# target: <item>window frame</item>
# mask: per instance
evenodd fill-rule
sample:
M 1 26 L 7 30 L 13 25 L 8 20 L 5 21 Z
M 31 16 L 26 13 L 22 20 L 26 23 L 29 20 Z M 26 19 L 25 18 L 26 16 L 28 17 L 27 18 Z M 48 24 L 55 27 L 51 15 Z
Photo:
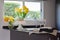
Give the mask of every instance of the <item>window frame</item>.
M 41 13 L 40 16 L 41 14 L 41 19 L 39 20 L 43 19 L 42 20 L 44 19 L 44 14 L 43 5 L 43 1 L 40 1 L 41 5 L 40 4 L 41 8 L 41 11 L 40 9 Z M 22 1 L 22 0 L 20 1 L 24 4 L 22 6 L 26 5 L 25 4 L 25 2 L 39 2 L 37 1 Z M 13 0 L 3 0 L 6 1 L 15 1 Z M 17 1 L 18 0 L 16 0 L 16 1 Z

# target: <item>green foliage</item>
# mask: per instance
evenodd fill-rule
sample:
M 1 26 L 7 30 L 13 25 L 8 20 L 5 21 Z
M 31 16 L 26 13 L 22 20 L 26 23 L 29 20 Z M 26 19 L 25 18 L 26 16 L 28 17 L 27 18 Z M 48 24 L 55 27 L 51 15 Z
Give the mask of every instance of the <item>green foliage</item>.
M 21 5 L 14 3 L 10 3 L 6 2 L 5 4 L 4 2 L 4 7 L 5 15 L 10 16 L 16 17 L 15 11 L 14 11 L 16 7 L 19 7 Z
M 38 11 L 31 11 L 26 15 L 27 19 L 28 17 L 32 19 L 39 19 L 40 17 L 40 12 Z
M 16 13 L 19 18 L 20 19 L 24 19 L 26 15 L 26 13 L 24 12 L 20 12 L 22 13 Z
M 40 17 L 40 11 L 29 11 L 29 13 L 27 15 L 26 14 L 27 13 L 21 12 L 23 13 L 17 13 L 16 15 L 15 10 L 15 8 L 20 6 L 20 4 L 16 3 L 10 3 L 6 2 L 8 3 L 4 3 L 4 7 L 5 15 L 9 16 L 13 16 L 14 18 L 18 16 L 20 18 L 24 18 L 28 18 L 28 17 L 32 19 L 39 19 Z M 26 16 L 26 17 L 25 16 L 25 14 Z

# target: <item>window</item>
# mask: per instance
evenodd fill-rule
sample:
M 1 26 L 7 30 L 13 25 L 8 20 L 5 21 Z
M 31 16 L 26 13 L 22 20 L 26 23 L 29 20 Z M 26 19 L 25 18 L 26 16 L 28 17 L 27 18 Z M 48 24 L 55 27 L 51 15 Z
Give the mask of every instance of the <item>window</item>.
M 13 16 L 14 18 L 18 15 L 15 14 L 15 8 L 20 7 L 22 7 L 22 2 L 21 1 L 17 2 L 19 1 L 4 1 L 4 8 L 5 14 L 3 15 L 8 16 Z
M 24 17 L 20 15 L 22 14 L 19 14 L 17 15 L 15 12 L 15 8 L 23 8 L 21 7 L 25 5 L 29 10 L 29 11 L 24 18 L 24 20 L 38 20 L 44 17 L 41 16 L 43 15 L 41 9 L 42 9 L 41 6 L 42 8 L 41 4 L 43 3 L 39 2 L 29 2 L 17 1 L 4 1 L 4 8 L 5 14 L 3 15 L 8 16 L 12 16 L 16 19 L 18 19 L 16 20 L 20 19 Z M 19 17 L 17 16 L 19 15 Z
M 41 7 L 40 5 L 42 5 L 38 2 L 25 2 L 25 5 L 29 8 L 29 12 L 26 17 L 26 19 L 37 20 L 35 19 L 40 19 L 40 15 L 41 11 L 40 13 Z

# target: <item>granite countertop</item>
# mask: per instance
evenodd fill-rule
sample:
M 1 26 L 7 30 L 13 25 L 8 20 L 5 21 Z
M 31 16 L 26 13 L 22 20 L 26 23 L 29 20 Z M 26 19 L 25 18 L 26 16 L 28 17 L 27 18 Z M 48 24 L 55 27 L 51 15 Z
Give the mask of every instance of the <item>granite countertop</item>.
M 42 32 L 38 32 L 40 31 L 36 29 L 34 30 L 18 30 L 20 29 L 16 30 L 17 31 L 29 32 L 29 35 L 33 33 L 37 33 L 38 34 L 43 33 L 47 33 L 51 34 L 55 36 L 57 35 L 57 30 L 53 30 L 53 32 L 52 33 L 43 31 Z

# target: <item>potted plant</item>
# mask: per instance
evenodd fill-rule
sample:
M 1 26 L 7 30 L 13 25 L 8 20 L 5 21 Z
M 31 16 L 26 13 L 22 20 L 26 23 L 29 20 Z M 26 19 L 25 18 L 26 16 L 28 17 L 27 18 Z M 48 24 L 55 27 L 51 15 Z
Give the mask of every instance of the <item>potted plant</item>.
M 29 11 L 29 9 L 25 6 L 21 7 L 23 8 L 15 8 L 15 12 L 17 15 L 20 21 L 24 20 L 25 17 Z
M 8 27 L 11 31 L 12 30 L 14 26 L 13 25 L 14 21 L 14 17 L 10 16 L 4 16 L 4 21 L 7 22 L 8 22 Z

